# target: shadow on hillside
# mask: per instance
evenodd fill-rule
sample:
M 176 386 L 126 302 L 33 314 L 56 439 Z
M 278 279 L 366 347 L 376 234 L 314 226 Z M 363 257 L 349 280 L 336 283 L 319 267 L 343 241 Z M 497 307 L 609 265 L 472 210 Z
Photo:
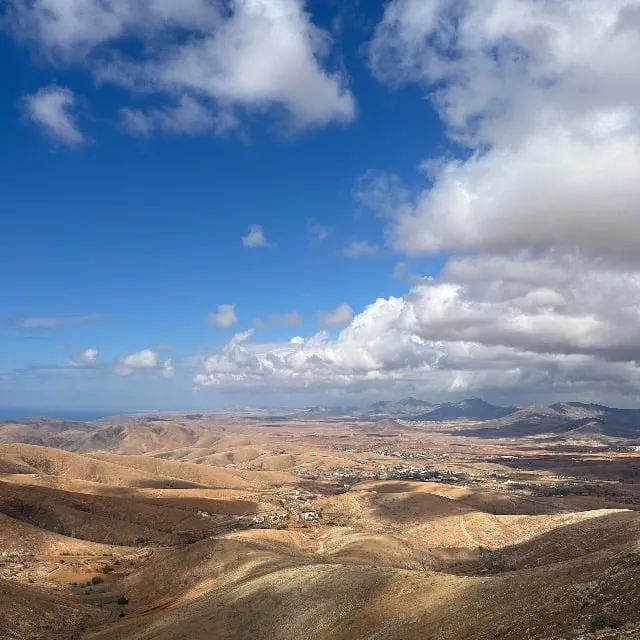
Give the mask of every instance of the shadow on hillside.
M 634 545 L 640 534 L 640 514 L 631 511 L 611 513 L 586 519 L 580 522 L 560 526 L 521 543 L 492 550 L 479 547 L 472 561 L 449 567 L 448 572 L 458 575 L 469 575 L 498 574 L 547 566 L 577 559 L 600 552 L 618 554 L 625 546 Z M 640 551 L 629 551 L 633 563 L 637 564 L 640 571 Z
M 640 590 L 637 585 L 640 578 L 640 567 L 629 564 L 627 558 L 593 555 L 579 562 L 543 566 L 533 569 L 512 572 L 468 583 L 462 597 L 457 600 L 455 614 L 448 618 L 445 611 L 430 620 L 434 626 L 442 625 L 447 631 L 438 637 L 444 640 L 462 639 L 487 640 L 494 637 L 503 640 L 520 640 L 524 637 L 534 640 L 571 637 L 608 638 L 621 637 L 614 629 L 639 620 Z M 590 635 L 607 628 L 610 632 L 605 635 Z
M 128 596 L 133 603 L 137 589 L 150 608 L 131 618 L 127 628 L 136 636 L 152 625 L 158 637 L 200 640 L 217 637 L 227 640 L 259 640 L 383 638 L 390 640 L 486 640 L 490 639 L 522 640 L 525 629 L 527 638 L 573 637 L 576 629 L 594 630 L 638 619 L 640 607 L 639 570 L 622 558 L 611 560 L 592 556 L 568 570 L 560 565 L 480 579 L 459 578 L 425 571 L 402 571 L 386 568 L 300 564 L 296 559 L 256 554 L 241 546 L 215 542 L 214 548 L 203 542 L 203 556 L 196 544 L 176 553 L 168 568 L 168 583 L 163 580 L 166 572 L 159 564 L 145 568 L 130 584 Z M 116 640 L 120 629 L 112 627 L 99 636 L 103 640 Z M 214 579 L 204 590 L 197 589 L 209 575 Z M 154 606 L 170 599 L 171 611 Z M 248 552 L 246 563 L 236 560 L 229 564 L 230 558 L 242 558 Z M 145 585 L 158 585 L 160 590 L 146 591 Z M 182 600 L 182 594 L 198 593 Z
M 550 515 L 560 513 L 566 510 L 552 500 L 533 499 L 527 496 L 485 491 L 470 494 L 459 499 L 450 498 L 430 493 L 413 491 L 411 492 L 381 492 L 368 494 L 370 506 L 378 517 L 384 521 L 405 524 L 418 522 L 423 523 L 436 520 L 442 517 L 452 516 L 475 511 L 493 515 Z M 589 504 L 584 507 L 573 509 L 577 511 L 593 509 Z
M 380 494 L 384 494 L 391 493 L 389 494 L 410 493 L 418 490 L 420 485 L 415 482 L 407 482 L 397 481 L 399 482 L 361 483 L 366 486 L 361 488 L 359 485 L 354 485 L 353 490 L 373 490 Z
M 95 495 L 33 485 L 19 485 L 0 481 L 0 513 L 48 531 L 62 535 L 99 543 L 133 546 L 140 544 L 184 544 L 228 531 L 237 526 L 237 516 L 247 516 L 258 511 L 259 506 L 257 502 L 238 500 L 221 500 L 193 497 L 162 497 L 142 496 L 133 489 L 129 489 L 129 493 L 116 496 Z
M 461 511 L 468 512 L 472 510 L 468 507 L 463 505 L 457 501 L 429 493 L 416 492 L 414 493 L 390 494 L 369 494 L 370 505 L 376 516 L 387 523 L 404 524 L 430 522 L 444 517 L 457 516 Z
M 546 455 L 542 456 L 524 456 L 511 459 L 501 459 L 499 464 L 520 470 L 541 470 L 553 472 L 556 476 L 572 476 L 589 480 L 602 480 L 615 481 L 632 484 L 640 483 L 640 456 L 630 456 L 622 458 L 582 458 L 569 455 Z

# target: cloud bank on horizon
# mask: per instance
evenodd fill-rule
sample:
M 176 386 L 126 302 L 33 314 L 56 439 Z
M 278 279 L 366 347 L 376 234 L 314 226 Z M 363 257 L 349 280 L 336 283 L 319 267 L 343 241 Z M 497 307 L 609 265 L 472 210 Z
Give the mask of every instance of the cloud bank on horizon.
M 318 332 L 277 342 L 260 342 L 254 329 L 265 330 L 268 323 L 239 317 L 235 304 L 223 303 L 206 319 L 214 331 L 242 327 L 220 348 L 201 355 L 197 371 L 185 368 L 196 388 L 299 390 L 441 394 L 537 390 L 561 394 L 640 395 L 640 65 L 640 0 L 494 0 L 390 0 L 365 47 L 370 74 L 391 92 L 416 86 L 435 109 L 454 150 L 438 155 L 426 149 L 419 185 L 374 166 L 356 182 L 356 199 L 387 229 L 379 244 L 363 240 L 342 243 L 344 256 L 372 259 L 381 252 L 396 252 L 402 261 L 440 255 L 446 264 L 440 273 L 412 279 L 408 293 L 375 299 L 356 314 L 348 300 L 333 310 L 318 312 Z M 355 120 L 357 95 L 348 85 L 348 73 L 328 66 L 335 36 L 315 25 L 302 0 L 237 0 L 230 11 L 205 0 L 140 2 L 60 0 L 9 0 L 8 16 L 15 38 L 34 47 L 55 64 L 85 69 L 96 81 L 117 85 L 134 94 L 160 94 L 166 104 L 148 109 L 121 107 L 123 127 L 145 137 L 156 131 L 221 134 L 237 128 L 245 112 L 263 112 L 277 106 L 286 112 L 287 126 L 297 130 Z M 61 143 L 76 147 L 84 142 L 71 89 L 50 85 L 25 99 L 29 118 Z M 169 377 L 181 370 L 180 356 L 160 362 L 156 351 L 146 349 L 120 357 L 114 367 L 121 376 L 150 371 Z M 245 248 L 270 247 L 264 225 L 253 224 L 241 241 Z M 142 58 L 129 59 L 119 45 L 125 37 L 138 38 L 146 47 Z M 296 311 L 277 317 L 266 310 L 273 323 L 297 329 L 303 320 Z M 307 222 L 311 234 L 323 241 L 336 230 Z M 169 37 L 188 29 L 193 38 Z M 93 349 L 79 358 L 91 364 Z

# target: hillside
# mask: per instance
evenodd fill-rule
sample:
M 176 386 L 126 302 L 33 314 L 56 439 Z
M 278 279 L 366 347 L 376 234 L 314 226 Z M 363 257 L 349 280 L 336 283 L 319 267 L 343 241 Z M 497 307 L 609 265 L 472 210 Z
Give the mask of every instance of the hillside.
M 98 431 L 72 428 L 64 449 L 27 444 L 0 444 L 0 582 L 2 602 L 14 607 L 9 622 L 0 622 L 0 636 L 17 639 L 145 640 L 272 639 L 339 640 L 373 638 L 399 640 L 580 639 L 624 637 L 621 630 L 640 629 L 640 491 L 631 471 L 637 456 L 627 451 L 559 455 L 553 452 L 555 433 L 545 437 L 538 448 L 469 437 L 477 428 L 464 425 L 452 435 L 445 430 L 388 418 L 367 422 L 241 422 L 224 424 L 202 417 L 173 418 L 107 424 Z M 599 408 L 569 405 L 536 411 L 549 430 L 567 420 L 590 420 Z M 424 482 L 409 478 L 419 470 L 431 470 Z
M 100 621 L 105 618 L 93 607 L 65 599 L 45 588 L 29 584 L 24 584 L 11 580 L 0 579 L 0 597 L 2 605 L 2 616 L 0 616 L 0 637 L 4 640 L 76 640 L 89 625 Z
M 522 638 L 523 628 L 530 638 L 558 637 L 573 626 L 585 624 L 615 605 L 616 614 L 631 620 L 640 601 L 640 592 L 635 585 L 638 569 L 628 563 L 638 553 L 625 550 L 582 556 L 578 562 L 569 561 L 524 573 L 514 572 L 494 577 L 466 577 L 384 566 L 361 566 L 318 561 L 286 542 L 260 542 L 204 541 L 182 552 L 170 552 L 127 580 L 125 590 L 133 611 L 123 622 L 86 637 L 105 640 L 125 637 L 140 640 L 153 638 L 198 640 L 214 636 L 226 638 L 325 638 L 346 640 L 351 638 L 444 639 Z

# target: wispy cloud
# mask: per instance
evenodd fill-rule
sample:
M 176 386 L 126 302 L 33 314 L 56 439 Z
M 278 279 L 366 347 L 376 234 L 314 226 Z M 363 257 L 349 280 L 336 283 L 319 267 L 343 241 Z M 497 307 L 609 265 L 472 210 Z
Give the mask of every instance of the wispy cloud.
M 270 319 L 272 323 L 279 324 L 284 324 L 291 327 L 296 327 L 301 325 L 303 321 L 301 314 L 295 311 L 278 316 L 272 316 Z
M 327 239 L 334 231 L 333 227 L 310 222 L 307 223 L 307 230 L 310 236 L 315 240 L 321 242 Z
M 257 330 L 266 330 L 268 326 L 266 322 L 259 318 L 255 318 L 252 322 L 253 327 Z
M 51 330 L 66 325 L 94 322 L 102 320 L 103 316 L 96 314 L 88 315 L 62 315 L 40 316 L 17 316 L 12 318 L 9 323 L 12 328 L 19 330 L 25 330 L 29 331 L 36 330 Z
M 343 249 L 342 253 L 347 257 L 353 258 L 376 255 L 380 249 L 379 245 L 374 244 L 366 241 L 353 241 Z
M 346 303 L 342 303 L 332 311 L 321 313 L 320 316 L 320 323 L 325 328 L 342 328 L 348 325 L 351 321 L 353 317 L 353 309 Z
M 291 327 L 299 327 L 303 322 L 303 317 L 297 310 L 280 315 L 273 315 L 269 316 L 268 321 L 266 321 L 260 318 L 255 318 L 252 322 L 254 329 L 261 331 L 266 329 L 271 325 L 285 325 Z
M 35 363 L 14 369 L 9 375 L 18 375 L 22 376 L 29 375 L 63 375 L 67 374 L 72 375 L 82 375 L 87 373 L 87 370 L 105 370 L 108 365 L 95 363 L 83 366 L 79 366 L 74 362 L 67 364 Z
M 182 96 L 175 105 L 152 109 L 145 111 L 125 107 L 120 110 L 121 125 L 124 130 L 137 136 L 147 137 L 155 131 L 162 131 L 166 133 L 194 135 L 204 134 L 211 131 L 219 135 L 226 133 L 237 127 L 238 123 L 232 112 L 221 111 L 214 113 L 200 102 L 190 96 Z

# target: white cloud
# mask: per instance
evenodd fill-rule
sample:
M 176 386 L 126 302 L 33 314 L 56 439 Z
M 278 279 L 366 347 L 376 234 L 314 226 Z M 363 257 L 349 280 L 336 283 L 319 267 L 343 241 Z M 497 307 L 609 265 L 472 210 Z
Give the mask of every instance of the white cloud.
M 135 368 L 152 368 L 157 366 L 157 354 L 153 351 L 149 349 L 145 349 L 138 352 L 128 355 L 123 358 L 123 364 L 128 367 Z
M 56 141 L 69 146 L 78 146 L 84 142 L 84 137 L 77 125 L 75 111 L 75 97 L 73 92 L 67 88 L 53 85 L 41 88 L 35 93 L 24 97 L 24 108 L 29 119 L 36 124 L 44 129 L 47 134 Z
M 167 359 L 163 361 L 159 360 L 158 351 L 163 349 L 153 348 L 155 349 L 145 349 L 117 358 L 115 365 L 115 373 L 120 376 L 129 376 L 135 373 L 155 373 L 165 377 L 172 377 L 175 372 L 175 368 L 172 359 Z M 165 345 L 158 345 L 162 347 Z
M 222 304 L 218 306 L 217 311 L 209 314 L 206 319 L 207 323 L 213 326 L 221 329 L 225 329 L 229 328 L 238 322 L 238 318 L 235 309 L 235 304 Z
M 266 248 L 271 246 L 266 237 L 263 227 L 258 224 L 251 224 L 247 235 L 241 238 L 242 244 L 245 248 Z
M 253 327 L 257 330 L 266 330 L 268 326 L 266 322 L 259 318 L 255 318 L 252 322 Z
M 344 248 L 342 253 L 347 257 L 353 258 L 376 255 L 380 249 L 378 245 L 365 241 L 354 241 Z
M 640 395 L 640 271 L 622 272 L 611 268 L 591 269 L 585 258 L 550 255 L 539 257 L 520 254 L 509 257 L 484 257 L 452 259 L 439 279 L 426 279 L 401 298 L 379 299 L 353 318 L 334 340 L 325 331 L 306 339 L 298 336 L 283 344 L 251 343 L 252 332 L 237 335 L 218 353 L 206 360 L 205 371 L 194 380 L 199 386 L 343 389 L 389 389 L 394 385 L 405 385 L 425 393 L 511 391 L 543 389 L 546 393 L 563 393 L 570 396 L 587 392 Z
M 144 349 L 122 357 L 117 360 L 115 369 L 117 374 L 123 376 L 127 376 L 137 371 L 144 370 L 155 370 L 158 366 L 158 357 L 156 352 L 150 349 Z
M 353 309 L 346 303 L 342 303 L 335 308 L 334 310 L 320 314 L 320 323 L 323 328 L 340 328 L 344 327 L 350 323 L 353 317 Z
M 368 171 L 355 187 L 354 198 L 388 222 L 391 245 L 408 255 L 452 254 L 443 273 L 437 278 L 409 277 L 414 286 L 404 298 L 378 299 L 350 322 L 334 341 L 325 334 L 277 348 L 248 344 L 238 345 L 262 364 L 246 378 L 250 384 L 313 385 L 331 389 L 410 385 L 427 393 L 541 390 L 570 396 L 584 392 L 640 395 L 640 332 L 640 269 L 635 239 L 640 232 L 640 75 L 635 53 L 640 45 L 640 0 L 588 0 L 465 2 L 454 0 L 392 0 L 368 50 L 372 69 L 379 79 L 396 86 L 412 82 L 421 85 L 438 112 L 452 140 L 468 149 L 461 155 L 430 158 L 422 164 L 426 185 L 417 190 L 385 172 Z M 229 384 L 210 361 L 206 384 Z M 404 264 L 395 273 L 408 274 Z M 233 383 L 243 383 L 239 373 Z
M 99 351 L 92 348 L 88 348 L 78 353 L 73 356 L 72 361 L 77 364 L 84 365 L 92 365 L 96 363 L 99 357 Z
M 175 369 L 173 363 L 171 359 L 166 359 L 162 364 L 160 368 L 161 375 L 165 377 L 173 377 L 175 373 Z
M 189 133 L 211 130 L 215 132 L 237 125 L 235 114 L 244 111 L 263 113 L 275 107 L 287 114 L 288 126 L 294 129 L 336 121 L 347 122 L 355 116 L 355 104 L 342 72 L 325 66 L 333 45 L 330 34 L 314 25 L 303 0 L 238 0 L 232 3 L 187 0 L 178 3 L 165 0 L 146 0 L 134 3 L 123 0 L 7 0 L 4 17 L 16 38 L 36 48 L 43 58 L 59 66 L 86 67 L 99 82 L 119 84 L 134 92 L 163 95 L 179 105 L 149 112 L 130 110 L 123 112 L 124 126 L 139 134 L 158 129 Z M 126 45 L 132 41 L 139 45 L 137 57 L 129 57 Z
M 440 158 L 425 163 L 432 185 L 414 199 L 393 179 L 371 181 L 364 193 L 384 215 L 392 217 L 392 241 L 397 248 L 414 255 L 451 251 L 474 252 L 503 252 L 521 248 L 555 248 L 570 252 L 576 249 L 589 256 L 638 260 L 634 239 L 640 232 L 640 209 L 635 205 L 640 195 L 640 70 L 635 57 L 640 43 L 640 0 L 558 0 L 554 3 L 525 0 L 462 3 L 454 0 L 395 0 L 389 4 L 370 46 L 370 61 L 378 78 L 396 85 L 413 81 L 425 86 L 451 136 L 472 150 L 465 159 Z

